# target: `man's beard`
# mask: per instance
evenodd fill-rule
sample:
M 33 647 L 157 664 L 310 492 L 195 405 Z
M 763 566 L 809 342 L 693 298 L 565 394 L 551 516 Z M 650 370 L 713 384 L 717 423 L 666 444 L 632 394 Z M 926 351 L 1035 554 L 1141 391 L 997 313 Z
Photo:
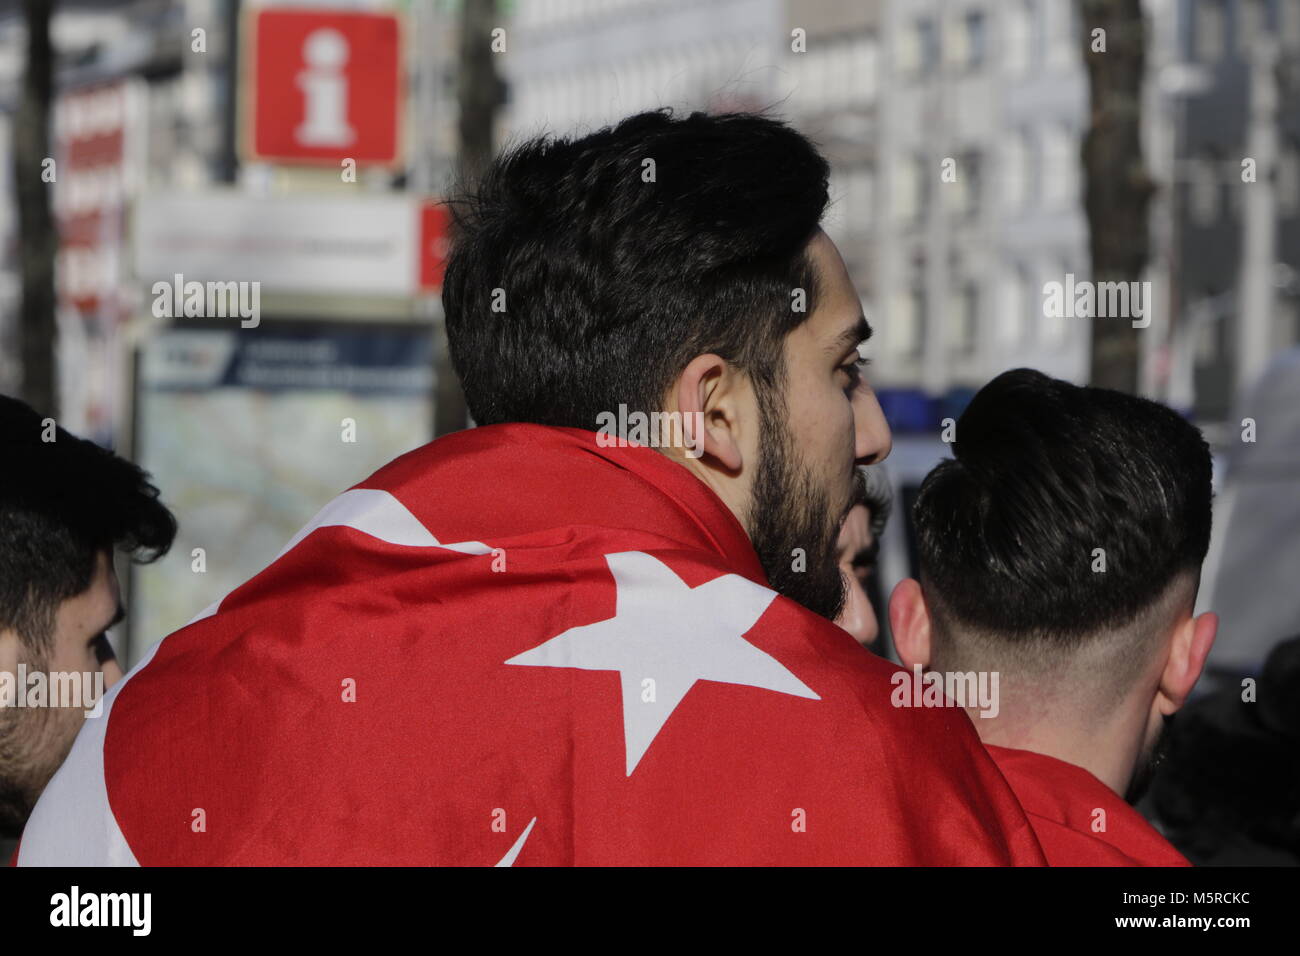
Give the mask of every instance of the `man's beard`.
M 82 710 L 50 707 L 30 708 L 6 707 L 0 710 L 0 836 L 16 837 L 20 834 L 38 798 L 70 751 L 84 717 Z M 48 664 L 38 659 L 28 664 L 30 670 L 48 672 Z M 25 694 L 26 688 L 19 687 L 17 692 Z
M 760 396 L 759 400 L 763 433 L 767 439 L 761 450 L 753 487 L 749 523 L 752 542 L 773 589 L 832 622 L 841 612 L 847 594 L 837 558 L 836 545 L 844 509 L 833 506 L 827 488 L 819 486 L 803 464 L 782 410 Z M 804 554 L 803 570 L 796 570 L 798 550 Z
M 1140 755 L 1124 797 L 1125 801 L 1131 805 L 1137 805 L 1147 793 L 1159 769 L 1168 754 L 1170 717 L 1164 717 L 1156 738 L 1148 748 Z

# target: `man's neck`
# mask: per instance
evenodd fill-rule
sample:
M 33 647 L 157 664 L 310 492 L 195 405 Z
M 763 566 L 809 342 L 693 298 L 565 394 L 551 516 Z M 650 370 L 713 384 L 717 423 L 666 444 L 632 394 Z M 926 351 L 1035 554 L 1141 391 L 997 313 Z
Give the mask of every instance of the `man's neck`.
M 685 455 L 678 448 L 656 449 L 667 458 L 679 465 L 713 492 L 724 504 L 752 539 L 754 530 L 749 527 L 748 500 L 749 489 L 747 481 L 718 468 L 712 460 Z
M 1070 715 L 1081 710 L 1074 701 L 1064 701 L 1044 688 L 1008 681 L 1003 674 L 1000 707 L 996 717 L 982 717 L 978 708 L 966 708 L 984 744 L 1045 754 L 1086 769 L 1121 797 L 1125 794 L 1141 753 L 1146 716 L 1125 701 L 1103 721 L 1071 720 Z

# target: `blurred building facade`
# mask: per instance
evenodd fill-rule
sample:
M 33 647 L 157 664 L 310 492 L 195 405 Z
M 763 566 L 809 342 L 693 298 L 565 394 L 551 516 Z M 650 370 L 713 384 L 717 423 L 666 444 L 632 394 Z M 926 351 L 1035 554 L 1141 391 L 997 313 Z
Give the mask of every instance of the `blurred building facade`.
M 692 109 L 770 108 L 819 141 L 832 163 L 832 206 L 825 228 L 837 241 L 878 330 L 875 379 L 887 412 L 901 430 L 934 431 L 942 417 L 958 412 L 973 390 L 1003 369 L 1025 364 L 1079 382 L 1089 375 L 1089 319 L 1048 317 L 1043 307 L 1044 283 L 1089 276 L 1080 151 L 1090 102 L 1078 5 L 1064 0 L 873 0 L 850 4 L 827 0 L 608 0 L 540 0 L 520 5 L 505 63 L 512 94 L 503 126 L 509 136 L 591 129 L 637 110 L 666 105 Z M 1298 3 L 1293 0 L 1147 0 L 1149 88 L 1144 98 L 1145 160 L 1163 189 L 1153 209 L 1153 313 L 1144 346 L 1143 388 L 1202 418 L 1222 419 L 1235 386 L 1238 341 L 1262 323 L 1269 352 L 1297 342 L 1286 271 L 1277 271 L 1280 295 L 1246 319 L 1235 291 L 1243 276 L 1241 241 L 1246 192 L 1230 189 L 1247 152 L 1251 53 L 1270 34 L 1280 43 L 1283 80 L 1294 48 Z M 1277 114 L 1280 141 L 1270 177 L 1277 263 L 1294 263 L 1295 122 L 1283 84 Z M 1165 82 L 1200 67 L 1209 70 L 1198 86 Z M 1222 213 L 1210 214 L 1208 195 L 1223 192 Z
M 1261 360 L 1300 342 L 1300 4 L 1297 0 L 1179 0 L 1173 6 L 1172 41 L 1189 78 L 1176 103 L 1175 184 L 1173 285 L 1182 318 L 1188 323 L 1186 341 L 1191 359 L 1196 410 L 1203 419 L 1225 419 L 1244 388 L 1263 371 Z M 1248 285 L 1256 298 L 1243 293 Z
M 973 391 L 1004 368 L 1026 365 L 1075 381 L 1087 376 L 1088 321 L 1044 318 L 1041 288 L 1068 272 L 1086 274 L 1086 228 L 1080 203 L 1079 143 L 1086 114 L 1087 94 L 1073 5 L 1025 0 L 994 4 L 924 0 L 885 4 L 882 108 L 883 194 L 889 201 L 876 211 L 880 269 L 873 300 L 886 320 L 878 376 L 897 420 L 922 429 L 958 412 Z
M 931 430 L 978 386 L 1006 367 L 1028 365 L 1077 381 L 1088 375 L 1088 319 L 1051 319 L 1042 312 L 1043 283 L 1088 274 L 1079 154 L 1089 103 L 1077 4 L 1060 0 L 799 0 L 532 0 L 501 6 L 509 100 L 499 122 L 501 139 L 589 128 L 659 105 L 716 110 L 770 108 L 816 138 L 833 163 L 832 206 L 827 221 L 878 329 L 876 381 L 898 426 Z M 1149 87 L 1144 104 L 1148 164 L 1162 188 L 1153 210 L 1154 322 L 1145 340 L 1147 390 L 1207 419 L 1224 419 L 1252 355 L 1288 347 L 1300 336 L 1300 109 L 1300 0 L 1147 0 Z M 316 169 L 249 161 L 240 155 L 240 23 L 269 0 L 62 0 L 54 24 L 58 63 L 55 143 L 68 145 L 67 130 L 120 132 L 119 154 L 71 166 L 53 189 L 55 209 L 68 234 L 60 259 L 61 327 L 71 361 L 91 374 L 65 375 L 65 422 L 105 438 L 130 425 L 122 368 L 140 303 L 123 244 L 133 200 L 144 192 L 231 187 L 253 194 L 339 189 L 338 177 Z M 316 0 L 289 6 L 402 12 L 409 58 L 405 164 L 399 169 L 365 169 L 354 189 L 440 194 L 455 178 L 456 1 Z M 0 388 L 17 387 L 15 234 L 10 163 L 4 163 L 0 229 L 7 238 L 0 277 Z M 17 4 L 0 5 L 0 137 L 6 137 L 23 61 L 23 25 Z M 1249 155 L 1260 163 L 1255 183 L 1242 183 L 1241 161 Z M 1259 118 L 1258 100 L 1273 98 L 1272 118 Z M 203 53 L 193 53 L 195 29 L 203 31 Z
M 1041 321 L 1042 282 L 1068 271 L 1086 274 L 1086 230 L 1079 199 L 1078 146 L 1088 98 L 1071 5 L 1032 0 L 995 4 L 953 0 L 880 0 L 850 4 L 827 0 L 722 0 L 712 3 L 648 0 L 594 4 L 543 0 L 521 6 L 505 68 L 512 91 L 506 124 L 511 135 L 591 129 L 634 111 L 666 105 L 692 109 L 770 108 L 818 141 L 832 163 L 832 206 L 825 226 L 839 246 L 879 335 L 880 359 L 872 371 L 887 412 L 900 429 L 936 430 L 946 408 L 958 409 L 975 388 L 1002 369 L 1023 363 L 1075 380 L 1087 375 L 1087 322 Z

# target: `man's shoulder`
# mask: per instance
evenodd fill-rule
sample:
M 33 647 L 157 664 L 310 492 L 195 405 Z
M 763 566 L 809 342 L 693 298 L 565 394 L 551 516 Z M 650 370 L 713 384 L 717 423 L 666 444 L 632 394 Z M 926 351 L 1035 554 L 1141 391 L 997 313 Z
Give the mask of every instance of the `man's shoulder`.
M 965 710 L 946 701 L 939 707 L 911 692 L 913 675 L 896 664 L 873 653 L 860 645 L 844 630 L 786 598 L 777 597 L 765 618 L 763 631 L 756 638 L 774 631 L 796 638 L 791 644 L 806 650 L 808 666 L 825 682 L 831 702 L 848 713 L 861 714 L 879 727 L 905 734 L 923 736 L 932 747 L 940 751 L 958 747 L 963 750 L 982 750 Z
M 1153 840 L 1148 839 L 1135 843 L 1110 834 L 1082 831 L 1075 826 L 1029 811 L 1025 811 L 1050 866 L 1190 866 L 1189 861 L 1161 836 L 1152 829 Z
M 1128 803 L 1087 770 L 1053 756 L 1020 749 L 988 745 L 989 752 L 1017 796 L 1038 835 L 1050 865 L 1089 866 L 1190 866 L 1185 857 Z

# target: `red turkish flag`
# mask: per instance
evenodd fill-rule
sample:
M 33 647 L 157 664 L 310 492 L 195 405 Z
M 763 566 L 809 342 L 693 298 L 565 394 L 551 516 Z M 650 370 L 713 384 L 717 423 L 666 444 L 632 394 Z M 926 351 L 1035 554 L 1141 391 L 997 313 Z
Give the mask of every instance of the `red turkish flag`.
M 900 709 L 890 706 L 894 666 L 865 652 L 847 633 L 768 589 L 757 557 L 742 527 L 709 488 L 659 452 L 643 447 L 603 448 L 591 431 L 508 424 L 458 432 L 403 456 L 330 503 L 269 567 L 161 644 L 106 696 L 104 717 L 91 719 L 29 821 L 19 863 L 511 865 L 728 864 L 1042 864 L 1042 853 L 1023 812 L 960 708 Z
M 1110 788 L 1086 769 L 1050 756 L 1024 750 L 991 746 L 987 748 L 1020 800 L 1039 839 L 1050 866 L 1191 866 L 1190 862 L 1141 815 Z

